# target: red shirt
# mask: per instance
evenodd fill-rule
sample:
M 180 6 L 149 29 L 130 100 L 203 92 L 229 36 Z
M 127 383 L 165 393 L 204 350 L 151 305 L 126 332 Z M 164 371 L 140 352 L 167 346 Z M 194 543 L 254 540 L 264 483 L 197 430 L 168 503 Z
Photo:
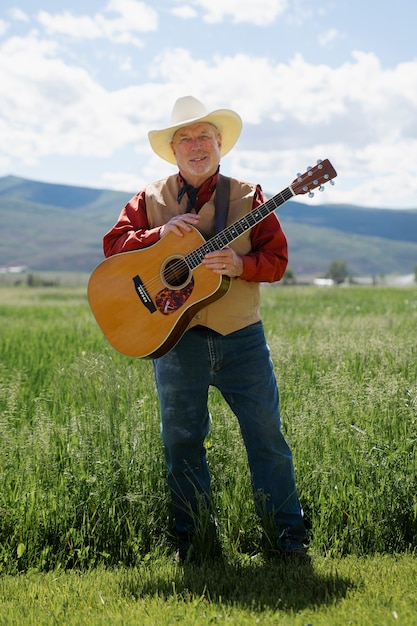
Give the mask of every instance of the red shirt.
M 252 251 L 242 257 L 244 269 L 239 278 L 250 282 L 274 282 L 280 280 L 284 274 L 288 261 L 288 254 L 287 241 L 279 221 L 274 212 L 273 212 L 252 228 L 251 235 Z M 108 257 L 115 254 L 135 250 L 149 246 L 159 241 L 159 228 L 149 229 L 146 208 L 146 194 L 144 189 L 139 192 L 126 204 L 113 228 L 104 236 L 103 243 L 104 256 Z M 197 213 L 200 209 L 213 195 L 218 177 L 217 173 L 203 184 L 199 191 L 194 209 Z M 253 201 L 253 208 L 265 203 L 266 197 L 258 184 Z M 183 184 L 183 179 L 179 173 L 180 180 Z

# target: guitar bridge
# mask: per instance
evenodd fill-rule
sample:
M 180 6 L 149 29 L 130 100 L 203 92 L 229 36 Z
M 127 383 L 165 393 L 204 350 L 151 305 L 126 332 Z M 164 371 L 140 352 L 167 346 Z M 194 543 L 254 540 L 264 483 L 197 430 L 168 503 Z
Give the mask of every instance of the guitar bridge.
M 140 278 L 137 274 L 133 279 L 135 290 L 139 298 L 145 307 L 152 313 L 156 312 L 156 307 L 154 304 Z

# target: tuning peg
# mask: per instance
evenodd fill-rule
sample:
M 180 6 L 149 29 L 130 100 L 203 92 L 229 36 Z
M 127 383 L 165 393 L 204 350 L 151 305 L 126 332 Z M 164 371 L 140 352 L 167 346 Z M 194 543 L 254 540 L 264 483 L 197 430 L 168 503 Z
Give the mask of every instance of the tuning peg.
M 311 199 L 312 198 L 314 197 L 314 192 L 310 191 L 308 195 Z
M 296 178 L 301 179 L 302 175 L 301 172 L 299 172 L 296 174 Z
M 318 159 L 317 162 L 316 162 L 319 167 L 320 167 L 321 162 L 322 164 L 322 159 Z
M 333 187 L 335 184 L 334 180 L 330 180 L 330 183 Z
M 322 185 L 320 185 L 319 190 L 321 192 L 323 192 L 325 189 L 326 188 Z

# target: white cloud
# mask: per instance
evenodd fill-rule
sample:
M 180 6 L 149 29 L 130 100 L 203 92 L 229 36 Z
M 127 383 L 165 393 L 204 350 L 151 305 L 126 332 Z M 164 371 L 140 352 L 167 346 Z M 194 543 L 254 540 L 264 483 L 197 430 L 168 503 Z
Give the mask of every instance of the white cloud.
M 267 26 L 278 17 L 286 12 L 288 5 L 288 0 L 248 0 L 207 0 L 189 0 L 192 6 L 200 7 L 203 11 L 203 19 L 210 23 L 219 23 L 231 16 L 233 23 L 250 23 L 259 26 Z
M 242 176 L 265 181 L 269 190 L 278 172 L 290 171 L 295 173 L 316 158 L 334 157 L 341 170 L 338 184 L 327 197 L 320 194 L 317 201 L 352 202 L 374 206 L 384 197 L 393 197 L 397 167 L 390 168 L 390 161 L 401 161 L 403 168 L 403 183 L 396 196 L 399 202 L 417 193 L 414 167 L 417 160 L 417 123 L 415 115 L 417 100 L 417 61 L 398 65 L 391 69 L 383 69 L 376 55 L 358 52 L 353 54 L 352 60 L 336 68 L 310 64 L 297 54 L 289 64 L 273 64 L 268 59 L 239 55 L 225 57 L 218 55 L 209 61 L 196 60 L 183 48 L 161 54 L 154 69 L 154 80 L 166 84 L 166 95 L 154 112 L 161 120 L 154 127 L 162 126 L 168 119 L 174 96 L 168 94 L 195 93 L 210 107 L 229 106 L 243 115 L 244 132 L 230 159 L 233 171 Z M 258 84 L 266 85 L 262 90 L 254 90 L 245 78 L 249 75 L 257 77 Z M 189 68 L 186 75 L 181 72 L 183 67 Z M 367 180 L 371 171 L 372 183 Z M 221 104 L 218 95 L 221 86 Z
M 14 7 L 9 10 L 9 12 L 10 18 L 13 20 L 20 21 L 25 23 L 29 22 L 29 18 L 27 14 L 19 8 L 15 7 Z
M 37 17 L 38 21 L 46 30 L 49 35 L 62 34 L 75 39 L 83 39 L 87 40 L 104 38 L 117 43 L 131 44 L 142 46 L 141 42 L 136 36 L 136 32 L 144 33 L 156 31 L 158 27 L 158 16 L 154 9 L 144 3 L 133 0 L 111 0 L 106 6 L 103 13 L 98 13 L 93 16 L 87 15 L 76 15 L 67 10 L 60 13 L 52 14 L 45 11 L 39 11 Z M 107 17 L 107 14 L 117 14 L 113 17 Z
M 328 47 L 332 44 L 339 39 L 345 36 L 339 32 L 336 28 L 331 28 L 321 33 L 318 38 L 319 45 L 324 47 Z
M 171 14 L 182 19 L 189 19 L 196 18 L 198 14 L 196 10 L 190 6 L 188 5 L 180 5 L 182 6 L 175 7 L 171 10 Z
M 65 35 L 79 39 L 96 39 L 104 36 L 103 30 L 95 18 L 86 15 L 80 16 L 76 16 L 67 11 L 63 11 L 62 13 L 53 15 L 45 11 L 40 11 L 37 16 L 37 20 L 45 29 L 49 35 Z
M 104 43 L 126 41 L 159 28 L 158 17 L 151 6 L 131 0 L 115 0 L 95 15 L 76 15 L 67 11 L 55 14 L 39 11 L 38 31 L 32 30 L 28 36 L 3 38 L 0 42 L 0 163 L 3 170 L 9 165 L 16 170 L 22 164 L 40 163 L 46 158 L 98 159 L 105 163 L 101 179 L 120 189 L 135 188 L 134 182 L 157 178 L 167 172 L 167 165 L 151 153 L 147 138 L 148 130 L 167 125 L 175 98 L 193 93 L 211 108 L 228 107 L 238 110 L 244 121 L 243 133 L 234 151 L 227 156 L 225 165 L 236 175 L 260 182 L 268 192 L 289 183 L 288 173 L 295 174 L 317 158 L 331 158 L 339 172 L 337 184 L 330 194 L 319 195 L 317 201 L 323 201 L 392 206 L 417 196 L 417 183 L 414 172 L 417 155 L 417 59 L 385 68 L 376 54 L 358 51 L 337 66 L 308 62 L 303 54 L 296 54 L 287 62 L 279 62 L 273 57 L 235 51 L 225 54 L 218 51 L 209 57 L 185 48 L 170 48 L 161 41 L 159 56 L 153 56 L 144 48 L 145 61 L 129 48 L 117 47 L 118 53 L 94 44 L 94 54 L 105 58 L 106 65 L 113 73 L 115 58 L 123 70 L 140 77 L 132 86 L 100 82 L 97 66 L 91 62 L 92 72 L 80 62 L 89 54 L 78 43 L 83 39 L 102 39 Z M 249 20 L 252 10 L 262 14 L 261 4 L 196 0 L 188 5 L 191 10 L 202 9 L 213 18 L 226 19 L 229 15 Z M 262 13 L 272 19 L 286 10 L 287 3 L 264 2 Z M 120 165 L 117 156 L 122 152 L 132 156 Z M 131 172 L 122 170 L 129 161 L 134 161 Z M 61 34 L 69 38 L 63 52 Z

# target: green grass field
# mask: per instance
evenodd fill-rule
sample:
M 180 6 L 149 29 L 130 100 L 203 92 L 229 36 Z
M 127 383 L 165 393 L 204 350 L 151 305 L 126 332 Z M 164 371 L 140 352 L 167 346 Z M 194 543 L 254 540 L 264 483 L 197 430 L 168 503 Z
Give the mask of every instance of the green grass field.
M 159 411 L 150 362 L 122 357 L 107 344 L 90 313 L 84 287 L 22 287 L 0 286 L 0 624 L 189 624 L 222 623 L 245 624 L 414 624 L 417 599 L 417 568 L 414 557 L 417 544 L 417 289 L 263 287 L 263 317 L 280 388 L 284 430 L 293 450 L 297 480 L 308 528 L 312 565 L 308 569 L 269 561 L 261 553 L 261 527 L 254 513 L 246 460 L 237 424 L 215 389 L 209 394 L 213 421 L 207 444 L 223 560 L 181 568 L 172 563 L 173 537 L 159 429 Z

